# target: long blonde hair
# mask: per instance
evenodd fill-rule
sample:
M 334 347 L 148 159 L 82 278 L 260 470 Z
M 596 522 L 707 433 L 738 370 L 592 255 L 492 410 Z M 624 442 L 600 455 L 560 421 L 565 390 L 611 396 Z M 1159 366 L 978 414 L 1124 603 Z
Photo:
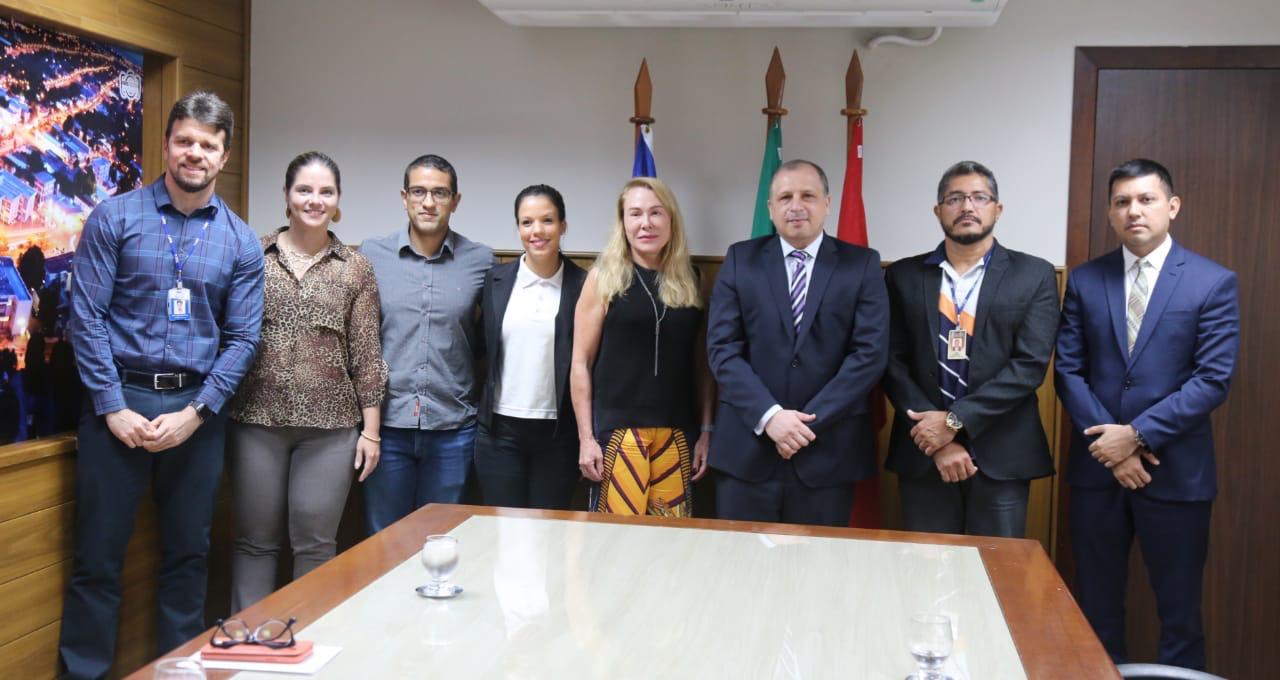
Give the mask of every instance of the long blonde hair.
M 633 283 L 634 263 L 624 225 L 624 201 L 627 193 L 634 188 L 646 188 L 653 192 L 670 216 L 670 238 L 663 250 L 658 269 L 659 296 L 667 307 L 689 307 L 702 308 L 703 304 L 688 250 L 682 215 L 674 194 L 666 184 L 656 178 L 636 177 L 627 182 L 619 193 L 613 229 L 606 245 L 593 265 L 597 273 L 597 286 L 605 306 L 628 290 Z

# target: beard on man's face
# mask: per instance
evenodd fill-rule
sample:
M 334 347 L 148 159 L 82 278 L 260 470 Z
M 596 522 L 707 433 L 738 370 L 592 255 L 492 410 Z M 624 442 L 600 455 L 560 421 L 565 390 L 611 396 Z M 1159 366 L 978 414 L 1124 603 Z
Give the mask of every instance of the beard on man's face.
M 960 222 L 965 220 L 974 221 L 981 225 L 981 220 L 975 216 L 963 216 L 953 221 L 950 225 L 943 224 L 944 233 L 949 240 L 961 245 L 970 245 L 981 241 L 991 234 L 994 228 L 995 224 L 984 225 L 980 231 L 974 232 L 961 232 L 957 226 Z

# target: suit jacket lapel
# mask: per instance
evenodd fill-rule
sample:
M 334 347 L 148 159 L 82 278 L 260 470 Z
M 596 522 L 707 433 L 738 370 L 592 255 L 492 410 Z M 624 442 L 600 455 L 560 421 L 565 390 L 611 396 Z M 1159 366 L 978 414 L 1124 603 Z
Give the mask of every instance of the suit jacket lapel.
M 982 274 L 981 287 L 977 294 L 978 298 L 975 314 L 974 344 L 975 348 L 981 348 L 984 344 L 981 340 L 984 336 L 992 305 L 999 299 L 1002 281 L 1009 268 L 1010 259 L 1007 251 L 997 242 L 993 242 L 991 256 L 987 266 L 987 271 Z M 971 348 L 970 355 L 971 368 L 978 363 L 980 354 Z
M 1110 262 L 1103 267 L 1104 277 L 1104 286 L 1115 337 L 1121 356 L 1128 357 L 1126 321 L 1126 305 L 1124 285 L 1124 259 L 1120 249 L 1114 251 Z
M 582 284 L 581 269 L 561 255 L 564 270 L 560 292 L 560 301 L 555 322 L 554 349 L 555 386 L 556 404 L 559 409 L 567 379 L 572 347 L 572 326 L 576 309 L 576 303 Z
M 780 237 L 775 236 L 766 243 L 760 252 L 764 260 L 762 269 L 775 301 L 775 307 L 777 311 L 787 339 L 793 348 L 795 344 L 796 333 L 791 312 L 789 285 L 789 276 L 783 258 Z
M 804 311 L 798 331 L 795 347 L 797 353 L 807 336 L 819 309 L 823 297 L 837 263 L 836 245 L 832 236 L 824 235 L 811 275 L 806 296 Z M 788 291 L 788 310 L 790 296 Z
M 1179 282 L 1182 268 L 1185 263 L 1185 250 L 1175 242 L 1167 257 L 1160 273 L 1155 282 L 1132 353 L 1129 358 L 1130 366 L 1141 353 L 1153 334 L 1155 327 L 1158 323 Z
M 930 333 L 927 348 L 930 356 L 936 359 L 939 353 L 940 333 L 939 310 L 939 300 L 942 281 L 942 271 L 937 264 L 930 264 L 926 262 L 922 264 L 921 293 L 921 308 L 924 312 Z
M 491 308 L 494 316 L 489 327 L 495 331 L 490 341 L 495 342 L 494 365 L 489 368 L 492 376 L 493 374 L 495 386 L 500 376 L 494 370 L 496 366 L 501 366 L 502 360 L 501 330 L 504 317 L 513 289 L 519 266 L 519 261 L 517 260 L 514 267 L 496 267 L 493 274 L 494 286 L 494 303 Z

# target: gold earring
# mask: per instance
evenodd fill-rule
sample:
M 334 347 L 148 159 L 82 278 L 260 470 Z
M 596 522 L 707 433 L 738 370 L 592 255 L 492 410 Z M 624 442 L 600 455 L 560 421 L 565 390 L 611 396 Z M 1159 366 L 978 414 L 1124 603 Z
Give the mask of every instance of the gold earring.
M 340 222 L 342 215 L 340 208 L 335 210 L 335 212 L 331 220 L 331 222 L 335 223 Z

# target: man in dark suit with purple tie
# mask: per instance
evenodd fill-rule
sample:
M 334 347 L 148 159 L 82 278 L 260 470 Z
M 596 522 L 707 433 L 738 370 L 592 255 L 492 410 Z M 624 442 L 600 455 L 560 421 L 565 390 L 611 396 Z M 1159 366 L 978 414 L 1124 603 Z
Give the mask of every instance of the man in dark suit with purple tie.
M 1155 594 L 1161 623 L 1158 662 L 1202 670 L 1205 664 L 1201 611 L 1203 570 L 1207 552 L 1211 503 L 1217 491 L 1211 412 L 1226 399 L 1240 341 L 1237 283 L 1235 273 L 1176 244 L 1167 232 L 1180 207 L 1168 170 L 1154 161 L 1136 158 L 1113 169 L 1109 181 L 1109 222 L 1124 246 L 1080 266 L 1069 277 L 1057 343 L 1056 388 L 1073 424 L 1067 475 L 1071 490 L 1069 511 L 1078 603 L 1116 662 L 1126 661 L 1124 610 L 1129 551 L 1136 534 Z
M 853 505 L 853 483 L 873 473 L 875 462 L 872 424 L 867 396 L 879 381 L 887 361 L 888 301 L 877 252 L 823 235 L 823 225 L 831 204 L 825 173 L 810 161 L 795 160 L 782 164 L 772 178 L 768 208 L 777 234 L 737 243 L 730 247 L 717 277 L 710 304 L 707 337 L 709 364 L 719 387 L 719 403 L 708 463 L 719 472 L 716 483 L 718 517 L 731 519 L 845 526 Z

